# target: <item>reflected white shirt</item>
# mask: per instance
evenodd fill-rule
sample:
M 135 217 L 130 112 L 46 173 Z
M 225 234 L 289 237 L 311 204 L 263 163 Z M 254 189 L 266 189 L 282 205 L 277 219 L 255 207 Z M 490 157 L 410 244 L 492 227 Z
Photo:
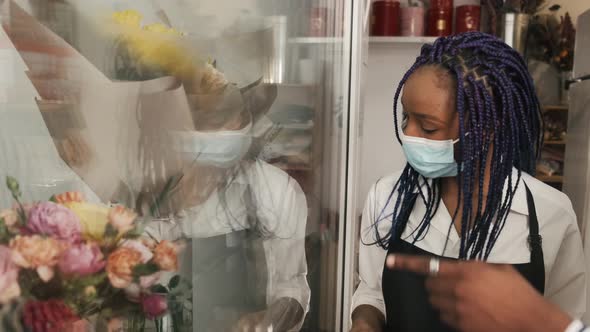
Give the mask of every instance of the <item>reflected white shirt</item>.
M 305 251 L 305 235 L 308 212 L 306 198 L 299 184 L 284 171 L 262 161 L 258 160 L 243 169 L 225 190 L 225 202 L 221 202 L 217 192 L 213 192 L 205 203 L 183 212 L 179 221 L 180 227 L 160 222 L 149 225 L 148 231 L 158 237 L 175 238 L 188 237 L 196 240 L 231 233 L 249 228 L 247 208 L 254 208 L 259 223 L 271 236 L 263 237 L 263 244 L 268 271 L 267 304 L 270 304 L 280 298 L 286 297 L 294 299 L 300 303 L 305 312 L 308 311 L 311 292 L 306 278 L 307 270 Z M 250 189 L 255 206 L 244 200 L 244 190 Z
M 574 211 L 566 195 L 522 172 L 522 178 L 531 190 L 535 203 L 544 255 L 545 275 L 545 298 L 557 305 L 572 317 L 581 317 L 586 311 L 586 276 L 583 249 Z M 380 179 L 370 190 L 362 217 L 358 269 L 360 282 L 353 296 L 352 311 L 358 306 L 365 304 L 373 306 L 378 309 L 385 315 L 385 306 L 382 293 L 382 273 L 387 251 L 377 245 L 369 245 L 375 242 L 375 234 L 372 227 L 377 217 L 381 212 L 394 185 L 401 173 Z M 522 182 L 518 187 L 504 228 L 500 234 L 488 259 L 489 263 L 521 264 L 530 262 L 530 251 L 527 244 L 527 238 L 529 234 L 526 190 Z M 431 222 L 431 226 L 421 240 L 415 243 L 417 247 L 432 253 L 455 258 L 459 257 L 460 241 L 456 228 L 451 227 L 446 252 L 442 253 L 451 223 L 451 217 L 442 201 Z M 422 199 L 418 198 L 401 238 L 412 243 L 412 230 L 418 226 L 425 211 L 425 205 Z M 385 220 L 378 225 L 380 234 L 385 235 L 391 228 L 391 220 Z M 393 207 L 391 203 L 386 209 L 385 214 L 391 213 Z M 516 170 L 513 170 L 512 179 L 516 180 Z

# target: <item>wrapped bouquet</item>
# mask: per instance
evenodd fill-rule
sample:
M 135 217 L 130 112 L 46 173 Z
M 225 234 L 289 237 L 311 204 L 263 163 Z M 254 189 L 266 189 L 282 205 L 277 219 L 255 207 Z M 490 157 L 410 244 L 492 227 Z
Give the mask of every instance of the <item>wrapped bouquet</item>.
M 88 320 L 100 319 L 105 322 L 126 316 L 125 330 L 141 331 L 147 319 L 156 319 L 167 313 L 169 295 L 180 285 L 179 277 L 174 276 L 165 287 L 159 283 L 166 272 L 177 271 L 180 244 L 141 237 L 141 223 L 134 212 L 122 206 L 103 206 L 86 202 L 80 193 L 70 192 L 52 196 L 49 201 L 27 204 L 22 202 L 18 181 L 9 177 L 6 182 L 15 202 L 14 207 L 0 212 L 0 308 L 15 308 L 11 313 L 2 311 L 1 330 L 23 330 L 17 326 L 6 326 L 6 322 L 21 323 L 28 332 L 67 330 Z

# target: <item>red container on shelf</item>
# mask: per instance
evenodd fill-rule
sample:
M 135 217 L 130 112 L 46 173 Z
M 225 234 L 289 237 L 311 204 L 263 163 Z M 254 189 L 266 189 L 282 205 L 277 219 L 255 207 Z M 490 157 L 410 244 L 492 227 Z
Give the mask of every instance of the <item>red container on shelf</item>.
M 455 27 L 455 33 L 462 33 L 470 31 L 479 31 L 480 27 L 480 6 L 474 5 L 464 5 L 456 8 Z
M 308 32 L 309 36 L 314 37 L 323 37 L 327 35 L 327 22 L 328 12 L 326 7 L 313 7 L 310 12 L 309 27 Z
M 401 36 L 423 36 L 425 31 L 424 32 L 425 11 L 423 7 L 406 7 L 401 9 Z
M 373 2 L 371 26 L 371 35 L 376 36 L 396 36 L 400 35 L 400 4 L 398 1 L 386 0 L 382 0 Z
M 447 10 L 436 8 L 429 8 L 427 15 L 427 35 L 430 36 L 440 37 L 441 36 L 448 36 L 452 34 L 452 28 L 453 9 Z
M 431 0 L 430 3 L 430 8 L 433 8 L 446 11 L 450 11 L 453 10 L 453 0 Z

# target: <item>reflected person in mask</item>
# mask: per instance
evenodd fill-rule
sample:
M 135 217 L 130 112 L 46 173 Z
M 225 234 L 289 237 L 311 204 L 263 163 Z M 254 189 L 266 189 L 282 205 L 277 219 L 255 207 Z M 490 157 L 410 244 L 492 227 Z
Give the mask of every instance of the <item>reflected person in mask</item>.
M 188 164 L 177 188 L 170 199 L 178 226 L 176 231 L 165 230 L 162 223 L 149 231 L 172 237 L 186 237 L 191 239 L 190 262 L 184 261 L 185 266 L 192 266 L 193 294 L 193 325 L 197 331 L 265 331 L 271 327 L 273 331 L 299 330 L 309 303 L 310 291 L 306 278 L 307 269 L 304 245 L 307 211 L 306 199 L 298 183 L 283 171 L 257 158 L 258 147 L 252 139 L 253 125 L 270 107 L 276 96 L 276 86 L 258 85 L 245 92 L 229 84 L 222 93 L 189 96 L 196 128 L 195 132 L 176 133 L 172 145 Z

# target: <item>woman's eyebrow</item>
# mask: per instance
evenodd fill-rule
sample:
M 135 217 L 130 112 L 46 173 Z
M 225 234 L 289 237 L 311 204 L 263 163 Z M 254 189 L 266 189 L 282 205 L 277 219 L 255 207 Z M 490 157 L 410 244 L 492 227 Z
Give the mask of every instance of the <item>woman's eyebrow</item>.
M 408 113 L 415 117 L 426 120 L 433 121 L 443 124 L 446 123 L 441 119 L 439 118 L 435 115 L 429 113 L 411 110 L 411 109 L 404 108 L 403 111 L 404 113 Z

